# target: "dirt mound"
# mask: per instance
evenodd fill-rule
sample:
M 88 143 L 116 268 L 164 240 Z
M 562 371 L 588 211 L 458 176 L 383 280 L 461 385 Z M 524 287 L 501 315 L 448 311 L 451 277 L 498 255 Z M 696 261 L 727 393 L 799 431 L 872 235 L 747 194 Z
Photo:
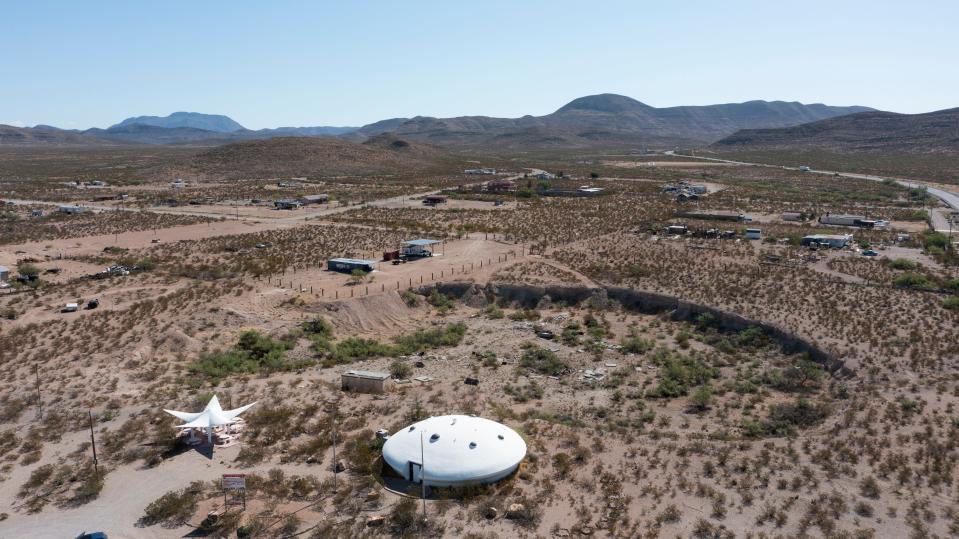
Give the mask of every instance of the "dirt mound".
M 416 326 L 418 317 L 426 312 L 425 307 L 409 307 L 397 292 L 354 298 L 325 305 L 321 312 L 335 325 L 337 335 L 354 334 L 397 334 Z

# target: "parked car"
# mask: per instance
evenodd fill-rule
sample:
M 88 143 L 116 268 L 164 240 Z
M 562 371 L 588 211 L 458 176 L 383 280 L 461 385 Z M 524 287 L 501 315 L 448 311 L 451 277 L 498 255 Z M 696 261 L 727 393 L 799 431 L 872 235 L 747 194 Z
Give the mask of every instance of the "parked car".
M 108 539 L 108 536 L 103 532 L 85 532 L 81 534 L 75 539 Z
M 861 252 L 862 257 L 863 256 L 872 257 L 878 256 L 878 252 L 874 250 L 870 249 L 866 249 Z
M 89 310 L 95 309 L 99 307 L 100 303 L 98 299 L 94 298 L 89 301 L 86 306 L 86 309 Z

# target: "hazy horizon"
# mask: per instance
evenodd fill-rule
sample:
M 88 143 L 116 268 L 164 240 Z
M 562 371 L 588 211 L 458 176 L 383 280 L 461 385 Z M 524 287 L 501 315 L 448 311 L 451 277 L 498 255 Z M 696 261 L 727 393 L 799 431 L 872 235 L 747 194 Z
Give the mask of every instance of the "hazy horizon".
M 921 6 L 888 2 L 804 3 L 803 10 L 760 2 L 732 2 L 720 6 L 690 1 L 680 7 L 616 2 L 533 2 L 518 5 L 500 1 L 474 5 L 427 2 L 401 6 L 383 2 L 343 5 L 254 4 L 173 2 L 155 6 L 103 1 L 95 6 L 65 2 L 9 5 L 1 27 L 3 49 L 18 52 L 0 57 L 0 68 L 8 77 L 0 89 L 0 123 L 20 126 L 45 124 L 67 129 L 106 127 L 135 115 L 165 116 L 177 110 L 226 115 L 250 129 L 286 126 L 358 126 L 392 117 L 477 115 L 503 117 L 549 114 L 576 97 L 604 92 L 625 95 L 656 107 L 726 103 L 763 99 L 844 106 L 859 105 L 909 114 L 957 107 L 958 72 L 948 69 L 959 52 L 951 31 L 959 20 L 959 4 L 923 1 Z

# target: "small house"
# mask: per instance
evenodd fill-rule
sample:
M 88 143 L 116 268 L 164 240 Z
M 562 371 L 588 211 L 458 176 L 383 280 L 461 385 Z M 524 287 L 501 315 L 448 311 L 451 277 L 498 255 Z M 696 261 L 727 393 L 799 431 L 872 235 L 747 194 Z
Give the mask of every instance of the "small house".
M 86 212 L 87 208 L 82 206 L 76 205 L 59 205 L 57 209 L 58 212 L 66 214 L 81 214 Z
M 352 391 L 362 393 L 372 393 L 379 394 L 387 392 L 393 387 L 392 380 L 388 373 L 358 370 L 350 370 L 342 374 L 341 379 L 341 386 L 344 391 Z
M 302 205 L 300 201 L 294 200 L 278 200 L 273 202 L 276 209 L 285 210 L 293 210 L 297 209 Z
M 426 239 L 415 239 L 403 242 L 401 252 L 402 256 L 407 257 L 430 257 L 434 255 L 433 250 L 434 245 L 442 243 L 440 240 Z
M 358 269 L 368 273 L 374 271 L 377 261 L 371 260 L 344 258 L 334 258 L 328 260 L 327 268 L 328 270 L 343 273 L 351 273 L 355 270 Z
M 441 195 L 429 195 L 423 198 L 423 205 L 434 206 L 440 204 L 444 204 L 448 202 L 448 197 Z
M 329 202 L 329 194 L 315 194 L 313 195 L 307 195 L 300 198 L 299 200 L 303 205 L 318 204 L 325 204 Z
M 814 235 L 809 235 L 802 238 L 801 245 L 806 246 L 823 246 L 838 249 L 843 248 L 853 240 L 853 235 L 832 235 L 816 234 Z
M 515 190 L 516 186 L 514 181 L 507 179 L 495 179 L 497 180 L 492 180 L 486 183 L 486 192 L 509 192 Z

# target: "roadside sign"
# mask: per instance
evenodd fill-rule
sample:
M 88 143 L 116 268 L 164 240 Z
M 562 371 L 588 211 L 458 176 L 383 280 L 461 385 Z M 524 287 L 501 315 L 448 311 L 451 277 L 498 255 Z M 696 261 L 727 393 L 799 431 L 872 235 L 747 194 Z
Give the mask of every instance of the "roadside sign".
M 225 490 L 245 490 L 246 487 L 245 482 L 245 474 L 222 474 L 222 488 Z

